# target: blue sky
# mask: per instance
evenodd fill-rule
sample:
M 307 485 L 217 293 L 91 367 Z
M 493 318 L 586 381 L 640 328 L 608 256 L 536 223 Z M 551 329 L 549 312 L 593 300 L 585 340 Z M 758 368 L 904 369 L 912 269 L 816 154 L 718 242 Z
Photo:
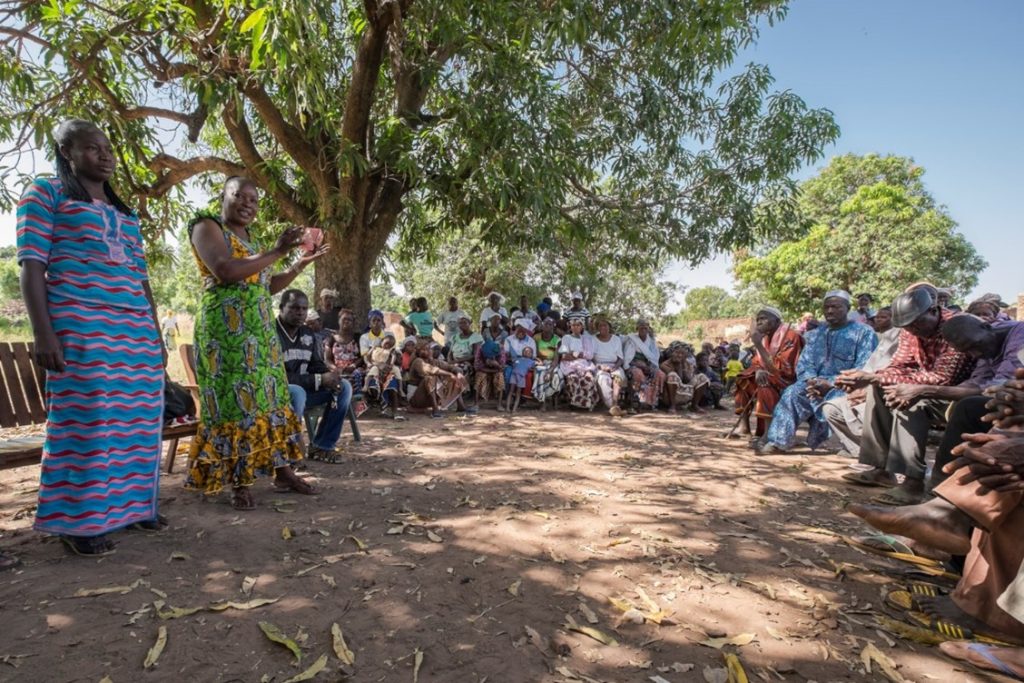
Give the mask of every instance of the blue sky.
M 924 181 L 937 200 L 944 205 L 990 266 L 981 274 L 975 293 L 994 291 L 1012 300 L 1024 289 L 1024 130 L 1024 0 L 969 2 L 946 0 L 794 0 L 785 21 L 763 29 L 758 43 L 739 57 L 738 64 L 753 62 L 768 64 L 779 90 L 792 89 L 811 106 L 831 109 L 842 130 L 838 142 L 826 152 L 826 158 L 842 153 L 889 153 L 912 157 L 927 170 Z M 693 270 L 675 264 L 669 271 L 670 278 L 688 286 L 731 283 L 727 258 L 720 258 Z M 808 177 L 824 165 L 824 161 L 806 169 L 799 177 Z

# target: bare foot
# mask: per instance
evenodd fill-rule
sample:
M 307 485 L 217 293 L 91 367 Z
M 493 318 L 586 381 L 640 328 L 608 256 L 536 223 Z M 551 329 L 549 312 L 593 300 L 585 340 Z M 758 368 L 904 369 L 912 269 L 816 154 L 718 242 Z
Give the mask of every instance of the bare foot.
M 981 669 L 1003 673 L 1024 680 L 1024 648 L 998 647 L 964 641 L 948 641 L 940 644 L 939 648 L 948 656 L 954 659 L 968 662 Z
M 866 505 L 854 503 L 846 507 L 849 511 L 863 519 L 875 528 L 885 532 L 909 537 L 931 547 L 956 555 L 966 555 L 970 549 L 970 539 L 971 525 L 968 517 L 947 501 L 936 498 L 926 503 L 895 508 L 884 506 Z

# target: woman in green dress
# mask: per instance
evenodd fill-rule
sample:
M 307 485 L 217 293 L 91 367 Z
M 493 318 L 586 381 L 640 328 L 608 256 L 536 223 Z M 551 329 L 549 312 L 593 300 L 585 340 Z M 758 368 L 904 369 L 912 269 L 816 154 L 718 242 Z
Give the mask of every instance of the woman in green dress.
M 203 292 L 195 336 L 196 371 L 201 403 L 199 432 L 192 442 L 186 488 L 216 495 L 228 485 L 233 489 L 232 506 L 241 511 L 256 507 L 249 488 L 255 481 L 257 473 L 274 474 L 277 488 L 312 495 L 315 489 L 295 474 L 291 465 L 302 458 L 302 422 L 290 407 L 288 384 L 280 345 L 273 324 L 271 295 L 286 288 L 304 268 L 327 251 L 326 245 L 302 255 L 290 268 L 272 275 L 272 266 L 302 241 L 303 227 L 285 229 L 270 250 L 260 252 L 247 228 L 257 216 L 259 193 L 253 182 L 243 177 L 231 177 L 225 182 L 220 216 L 199 216 L 189 226 L 191 245 L 203 279 Z

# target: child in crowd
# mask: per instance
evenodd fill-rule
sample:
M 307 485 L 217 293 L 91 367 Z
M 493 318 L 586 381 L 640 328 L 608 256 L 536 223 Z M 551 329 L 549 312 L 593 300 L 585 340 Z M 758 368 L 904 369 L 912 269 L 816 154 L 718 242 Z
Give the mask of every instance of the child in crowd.
M 373 401 L 379 401 L 386 416 L 394 417 L 394 412 L 401 389 L 401 355 L 395 347 L 396 340 L 394 334 L 385 330 L 383 339 L 379 345 L 371 349 L 367 355 L 368 367 L 367 366 L 364 391 L 369 399 Z
M 514 361 L 511 376 L 511 386 L 507 398 L 507 404 L 506 409 L 511 412 L 516 412 L 519 406 L 523 389 L 525 389 L 527 376 L 531 370 L 535 368 L 536 362 L 532 348 L 528 346 L 522 349 L 522 354 Z
M 739 359 L 739 348 L 734 346 L 730 348 L 724 376 L 726 387 L 726 393 L 732 393 L 732 387 L 736 377 L 744 370 L 744 365 Z
M 410 300 L 411 310 L 401 322 L 401 324 L 407 335 L 416 337 L 419 342 L 426 342 L 432 339 L 433 332 L 435 328 L 435 322 L 425 297 L 421 297 Z

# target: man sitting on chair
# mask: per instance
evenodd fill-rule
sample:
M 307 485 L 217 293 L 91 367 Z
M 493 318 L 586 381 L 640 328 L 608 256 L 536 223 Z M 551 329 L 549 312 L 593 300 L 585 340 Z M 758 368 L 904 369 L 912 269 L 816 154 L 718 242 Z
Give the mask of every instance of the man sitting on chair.
M 301 290 L 289 289 L 282 293 L 279 314 L 276 320 L 276 329 L 281 343 L 293 409 L 300 418 L 308 407 L 326 406 L 315 435 L 310 435 L 309 460 L 338 464 L 342 459 L 336 447 L 349 407 L 353 391 L 349 382 L 340 377 L 340 373 L 329 369 L 323 358 L 323 351 L 314 334 L 305 324 L 309 304 L 307 296 Z

